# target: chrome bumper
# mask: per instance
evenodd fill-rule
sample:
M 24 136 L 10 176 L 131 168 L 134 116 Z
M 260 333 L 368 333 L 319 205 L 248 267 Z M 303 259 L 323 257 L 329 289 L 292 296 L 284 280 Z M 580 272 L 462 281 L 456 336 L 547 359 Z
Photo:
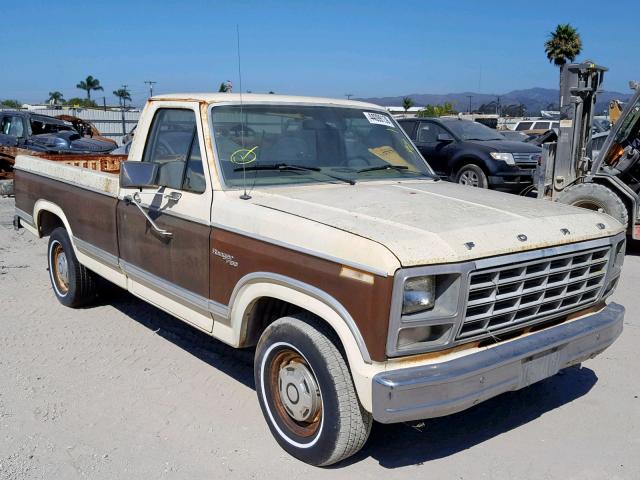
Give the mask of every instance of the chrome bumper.
M 444 416 L 461 411 L 504 392 L 517 390 L 554 375 L 561 369 L 593 357 L 611 345 L 622 332 L 625 309 L 620 304 L 611 303 L 598 312 L 570 322 L 553 327 L 483 350 L 444 362 L 384 372 L 373 377 L 373 417 L 381 423 L 392 423 Z

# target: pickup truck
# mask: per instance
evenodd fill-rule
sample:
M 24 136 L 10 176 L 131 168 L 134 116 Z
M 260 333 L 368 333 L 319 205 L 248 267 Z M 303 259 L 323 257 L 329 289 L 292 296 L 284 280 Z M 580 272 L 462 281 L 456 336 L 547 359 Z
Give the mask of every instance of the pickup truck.
M 373 420 L 384 423 L 405 422 L 453 414 L 507 391 L 520 389 L 598 354 L 611 345 L 622 331 L 624 307 L 606 301 L 618 284 L 625 253 L 625 230 L 615 219 L 598 212 L 440 181 L 395 120 L 382 107 L 360 102 L 318 98 L 223 93 L 168 95 L 151 98 L 145 107 L 127 160 L 119 162 L 119 173 L 97 171 L 42 157 L 18 156 L 15 168 L 16 228 L 24 227 L 39 237 L 48 236 L 48 268 L 53 292 L 62 305 L 76 307 L 90 303 L 101 292 L 101 277 L 233 347 L 255 347 L 255 388 L 266 422 L 277 442 L 292 455 L 312 465 L 327 466 L 356 453 L 366 442 Z

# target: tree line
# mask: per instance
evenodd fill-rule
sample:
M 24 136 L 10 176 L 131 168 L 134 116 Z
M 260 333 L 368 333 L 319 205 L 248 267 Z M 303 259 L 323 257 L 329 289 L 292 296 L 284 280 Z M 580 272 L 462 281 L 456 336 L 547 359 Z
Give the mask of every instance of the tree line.
M 54 106 L 59 106 L 63 105 L 72 107 L 97 108 L 98 104 L 91 97 L 91 92 L 100 91 L 104 91 L 104 87 L 101 85 L 99 79 L 89 75 L 86 78 L 77 83 L 76 88 L 86 92 L 86 98 L 76 97 L 65 99 L 63 93 L 57 90 L 49 92 L 46 102 Z M 131 92 L 124 86 L 112 92 L 115 97 L 119 99 L 119 105 L 123 108 L 127 106 L 126 102 L 132 102 Z M 0 107 L 11 108 L 21 108 L 22 103 L 16 99 L 8 99 L 0 101 Z

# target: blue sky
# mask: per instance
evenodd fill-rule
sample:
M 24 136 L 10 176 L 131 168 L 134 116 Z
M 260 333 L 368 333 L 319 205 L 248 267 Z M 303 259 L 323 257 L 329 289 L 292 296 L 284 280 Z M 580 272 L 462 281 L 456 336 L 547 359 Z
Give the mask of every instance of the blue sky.
M 48 1 L 32 0 L 25 2 L 2 2 L 0 9 L 4 42 L 0 80 L 0 97 L 31 101 L 46 100 L 48 91 L 61 90 L 67 98 L 84 94 L 74 86 L 89 73 L 101 80 L 107 102 L 115 102 L 111 92 L 123 84 L 129 85 L 136 105 L 144 102 L 148 90 L 143 80 L 157 80 L 156 92 L 215 91 L 222 80 L 232 80 L 237 91 L 236 23 L 240 25 L 242 62 L 243 90 L 341 97 L 348 92 L 360 97 L 469 91 L 496 93 L 535 86 L 555 88 L 559 74 L 544 56 L 543 44 L 551 30 L 559 23 L 571 22 L 581 33 L 584 47 L 580 60 L 588 58 L 611 68 L 604 88 L 626 92 L 628 79 L 640 80 L 639 37 L 634 26 L 640 12 L 639 1 L 518 1 L 321 1 L 145 1 Z M 607 5 L 615 5 L 609 13 Z

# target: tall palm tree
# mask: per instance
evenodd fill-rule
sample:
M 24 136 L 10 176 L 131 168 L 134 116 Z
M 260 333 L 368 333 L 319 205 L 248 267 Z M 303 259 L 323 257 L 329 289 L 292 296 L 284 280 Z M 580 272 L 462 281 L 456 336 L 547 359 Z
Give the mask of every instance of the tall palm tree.
M 582 44 L 580 36 L 577 30 L 569 24 L 559 24 L 554 31 L 550 33 L 550 37 L 544 44 L 546 54 L 548 59 L 557 66 L 561 67 L 569 61 L 574 61 L 576 57 L 580 54 L 582 48 Z
M 52 91 L 54 92 L 49 92 L 49 97 L 47 101 L 53 104 L 54 105 L 58 105 L 58 103 L 61 103 L 66 101 L 63 97 L 62 93 L 58 91 Z
M 92 90 L 99 91 L 97 90 L 104 91 L 103 87 L 100 85 L 100 81 L 96 78 L 90 75 L 86 79 L 79 82 L 76 86 L 76 88 L 84 90 L 87 92 L 87 99 L 90 100 L 91 98 L 90 94 Z
M 549 38 L 544 45 L 546 55 L 549 61 L 559 67 L 560 71 L 560 91 L 559 104 L 562 109 L 562 92 L 563 88 L 562 71 L 562 67 L 569 61 L 573 62 L 580 53 L 582 48 L 582 44 L 580 36 L 576 29 L 567 23 L 557 25 L 555 31 L 551 32 Z
M 413 107 L 414 104 L 411 98 L 409 97 L 404 97 L 403 100 L 403 108 L 405 111 L 405 115 L 411 107 Z
M 113 91 L 113 95 L 117 97 L 119 100 L 119 104 L 124 107 L 126 106 L 126 100 L 131 101 L 131 95 L 129 90 L 123 87 L 117 90 Z

